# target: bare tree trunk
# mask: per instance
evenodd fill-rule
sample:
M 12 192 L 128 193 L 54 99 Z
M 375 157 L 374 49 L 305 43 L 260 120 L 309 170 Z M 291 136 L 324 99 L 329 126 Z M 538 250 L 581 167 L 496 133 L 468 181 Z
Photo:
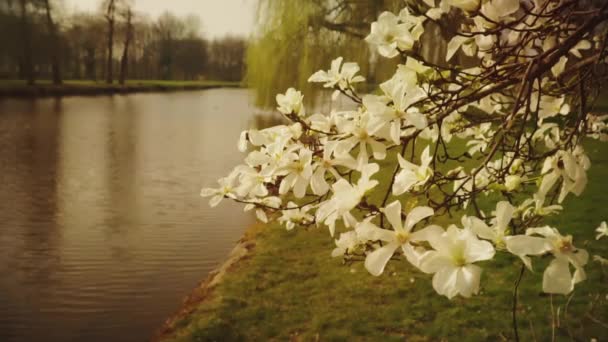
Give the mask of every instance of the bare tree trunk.
M 27 15 L 27 7 L 26 0 L 20 0 L 21 20 L 22 30 L 23 52 L 22 73 L 27 82 L 28 85 L 35 85 L 35 77 L 33 67 L 32 55 L 31 38 L 31 29 L 29 25 L 29 21 Z
M 132 12 L 130 8 L 128 8 L 127 11 L 126 35 L 125 40 L 123 54 L 121 60 L 121 68 L 120 72 L 119 81 L 120 85 L 124 85 L 128 70 L 128 66 L 129 58 L 128 54 L 132 38 Z
M 52 70 L 53 84 L 58 85 L 62 84 L 61 67 L 59 57 L 60 46 L 59 45 L 59 40 L 56 26 L 52 18 L 51 11 L 50 0 L 44 0 L 48 29 L 50 34 L 53 41 L 53 47 L 51 50 L 51 58 Z
M 107 49 L 108 50 L 106 68 L 106 81 L 109 85 L 113 83 L 113 46 L 114 34 L 115 12 L 115 0 L 109 0 L 106 15 L 106 19 L 108 23 Z

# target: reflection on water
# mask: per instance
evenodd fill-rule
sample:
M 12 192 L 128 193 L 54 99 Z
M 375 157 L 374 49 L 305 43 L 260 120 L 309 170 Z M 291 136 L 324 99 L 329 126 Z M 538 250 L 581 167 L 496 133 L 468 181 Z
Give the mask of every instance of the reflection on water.
M 138 341 L 147 339 L 166 316 L 175 310 L 183 297 L 226 255 L 251 220 L 238 205 L 226 202 L 212 211 L 198 195 L 201 186 L 213 184 L 214 180 L 227 172 L 243 158 L 236 149 L 236 141 L 241 130 L 245 128 L 253 112 L 247 90 L 212 90 L 171 94 L 152 94 L 106 97 L 0 101 L 0 308 L 0 341 L 84 340 L 89 341 Z

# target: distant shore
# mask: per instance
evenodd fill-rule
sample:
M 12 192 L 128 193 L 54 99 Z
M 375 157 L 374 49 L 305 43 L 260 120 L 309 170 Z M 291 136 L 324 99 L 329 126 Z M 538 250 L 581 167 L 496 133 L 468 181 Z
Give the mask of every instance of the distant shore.
M 127 81 L 125 85 L 113 84 L 107 84 L 102 82 L 86 81 L 66 81 L 61 85 L 54 85 L 45 80 L 37 82 L 34 86 L 29 86 L 23 81 L 5 81 L 0 80 L 0 98 L 27 98 L 50 97 L 77 96 L 92 96 L 137 93 L 160 92 L 187 91 L 220 88 L 240 88 L 245 86 L 240 82 L 216 81 L 165 81 L 133 80 Z

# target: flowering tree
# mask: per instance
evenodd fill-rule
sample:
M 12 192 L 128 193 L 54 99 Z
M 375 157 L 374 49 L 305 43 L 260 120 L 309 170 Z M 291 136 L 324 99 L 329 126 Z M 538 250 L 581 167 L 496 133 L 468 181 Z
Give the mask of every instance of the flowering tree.
M 242 132 L 238 146 L 244 152 L 251 148 L 244 162 L 219 181 L 219 189 L 203 189 L 202 196 L 211 196 L 212 207 L 226 197 L 246 204 L 245 210 L 254 210 L 261 221 L 277 219 L 289 229 L 305 225 L 326 226 L 333 237 L 338 234 L 333 257 L 364 257 L 366 269 L 374 276 L 380 275 L 389 261 L 402 257 L 422 272 L 433 274 L 432 285 L 438 294 L 451 298 L 477 294 L 480 288 L 481 262 L 495 258 L 496 253 L 511 253 L 523 262 L 513 298 L 516 302 L 518 285 L 526 268 L 533 269 L 533 257 L 549 255 L 554 258 L 543 272 L 542 291 L 552 294 L 567 294 L 584 279 L 588 253 L 574 245 L 573 237 L 542 223 L 546 217 L 562 210 L 561 204 L 569 194 L 581 196 L 587 183 L 587 171 L 591 164 L 581 144 L 586 137 L 608 141 L 607 117 L 589 113 L 607 68 L 608 2 L 569 0 L 424 0 L 409 4 L 398 14 L 382 12 L 366 39 L 383 57 L 403 59 L 393 76 L 380 85 L 375 94 L 360 95 L 355 84 L 365 81 L 355 63 L 344 63 L 340 57 L 333 61 L 329 71 L 318 71 L 308 79 L 351 99 L 358 107 L 354 110 L 338 110 L 327 114 L 307 113 L 301 93 L 292 88 L 277 96 L 278 109 L 292 124 Z M 420 53 L 426 28 L 438 24 L 450 38 L 445 63 L 432 63 Z M 461 215 L 460 226 L 440 227 L 436 221 L 443 215 Z M 470 66 L 456 65 L 450 63 L 456 53 L 468 55 Z M 492 212 L 482 211 L 478 202 L 498 199 Z M 388 181 L 379 181 L 380 167 L 390 168 Z M 455 25 L 443 25 L 446 19 L 460 21 L 458 31 L 449 31 Z M 605 222 L 598 230 L 598 239 L 606 235 Z M 514 334 L 518 340 L 516 314 L 513 310 Z

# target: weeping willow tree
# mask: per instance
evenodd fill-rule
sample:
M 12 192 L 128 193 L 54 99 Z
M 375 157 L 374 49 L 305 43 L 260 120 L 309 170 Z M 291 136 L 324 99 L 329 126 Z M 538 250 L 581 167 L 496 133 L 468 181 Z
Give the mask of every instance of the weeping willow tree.
M 403 0 L 259 0 L 257 31 L 249 48 L 247 58 L 247 81 L 257 92 L 257 104 L 266 107 L 275 106 L 275 95 L 290 87 L 295 87 L 304 92 L 310 100 L 313 96 L 313 87 L 307 83 L 308 77 L 315 71 L 328 66 L 331 60 L 342 55 L 346 60 L 358 62 L 362 69 L 362 74 L 371 75 L 368 81 L 372 83 L 383 76 L 388 76 L 395 66 L 384 62 L 375 69 L 375 59 L 363 38 L 368 34 L 370 25 L 383 10 L 396 10 L 403 5 Z

